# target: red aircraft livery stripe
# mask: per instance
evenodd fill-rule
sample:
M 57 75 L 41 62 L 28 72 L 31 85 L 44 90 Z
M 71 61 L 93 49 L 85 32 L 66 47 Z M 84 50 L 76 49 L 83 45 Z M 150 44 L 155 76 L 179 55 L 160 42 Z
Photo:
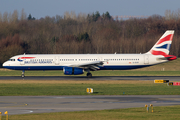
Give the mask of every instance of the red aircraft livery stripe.
M 154 55 L 160 55 L 167 56 L 169 54 L 163 53 L 165 52 L 152 50 L 151 49 L 151 53 Z
M 36 57 L 34 57 L 20 57 L 17 59 L 32 59 Z
M 173 55 L 169 55 L 161 51 L 156 51 L 152 50 L 151 53 L 154 55 L 162 55 L 168 59 L 169 61 L 177 59 L 177 57 Z
M 166 41 L 172 41 L 173 35 L 174 34 L 169 34 L 169 35 L 161 39 L 157 44 L 157 45 L 162 43 Z

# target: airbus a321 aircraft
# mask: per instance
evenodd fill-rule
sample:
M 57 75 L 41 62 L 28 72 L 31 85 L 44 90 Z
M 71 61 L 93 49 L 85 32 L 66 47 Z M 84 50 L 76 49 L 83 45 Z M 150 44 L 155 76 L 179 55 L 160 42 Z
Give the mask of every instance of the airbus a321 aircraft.
M 7 61 L 3 63 L 3 67 L 8 69 L 17 70 L 22 70 L 22 77 L 24 77 L 25 70 L 63 70 L 64 74 L 67 75 L 76 75 L 83 74 L 85 70 L 87 73 L 87 77 L 92 77 L 92 75 L 89 71 L 104 70 L 125 70 L 146 67 L 173 60 L 175 60 L 177 57 L 173 55 L 169 55 L 170 45 L 171 47 L 172 39 L 174 34 L 174 30 L 167 30 L 157 42 L 151 49 L 149 52 L 142 54 L 29 54 L 17 55 L 12 57 Z

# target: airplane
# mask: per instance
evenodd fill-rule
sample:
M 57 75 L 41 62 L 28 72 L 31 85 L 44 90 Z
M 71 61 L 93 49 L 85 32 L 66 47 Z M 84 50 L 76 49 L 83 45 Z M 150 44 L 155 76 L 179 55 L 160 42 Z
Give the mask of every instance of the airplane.
M 167 30 L 156 43 L 147 53 L 141 54 L 88 54 L 29 54 L 17 55 L 12 57 L 7 61 L 3 63 L 3 67 L 8 69 L 17 70 L 22 70 L 22 77 L 25 77 L 24 72 L 25 74 L 25 70 L 63 70 L 64 74 L 67 75 L 76 75 L 83 74 L 85 70 L 87 73 L 87 77 L 91 79 L 92 75 L 90 71 L 103 70 L 124 70 L 141 68 L 150 66 L 170 61 L 177 59 L 177 57 L 173 55 L 169 55 L 170 48 L 172 41 L 174 33 L 174 30 Z

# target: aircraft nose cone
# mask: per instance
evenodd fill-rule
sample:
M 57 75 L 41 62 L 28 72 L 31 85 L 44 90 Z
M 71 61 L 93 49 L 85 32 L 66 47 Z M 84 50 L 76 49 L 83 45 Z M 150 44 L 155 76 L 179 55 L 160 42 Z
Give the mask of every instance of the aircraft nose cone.
M 7 62 L 4 62 L 2 66 L 4 67 L 7 66 Z

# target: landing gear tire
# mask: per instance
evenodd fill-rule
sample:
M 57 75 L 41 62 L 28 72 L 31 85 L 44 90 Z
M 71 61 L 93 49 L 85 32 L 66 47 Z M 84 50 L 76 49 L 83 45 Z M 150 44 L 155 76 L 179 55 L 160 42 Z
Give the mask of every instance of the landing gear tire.
M 25 75 L 25 70 L 22 70 L 22 74 L 21 77 L 24 78 L 25 77 L 24 73 Z
M 23 78 L 26 76 L 23 74 L 20 76 Z
M 91 73 L 87 73 L 87 77 L 90 78 L 92 77 L 92 74 Z

